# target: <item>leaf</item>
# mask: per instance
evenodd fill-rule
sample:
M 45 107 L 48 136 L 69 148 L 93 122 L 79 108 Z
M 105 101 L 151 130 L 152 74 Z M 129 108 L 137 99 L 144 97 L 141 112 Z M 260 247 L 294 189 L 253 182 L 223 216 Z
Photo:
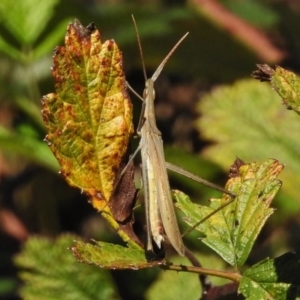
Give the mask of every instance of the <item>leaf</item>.
M 14 294 L 16 289 L 18 285 L 17 279 L 13 278 L 9 278 L 7 275 L 7 278 L 3 277 L 0 280 L 0 296 L 3 300 L 5 296 L 8 297 L 7 295 L 12 294 Z
M 47 24 L 51 17 L 52 17 L 55 5 L 60 1 L 56 0 L 49 0 L 45 1 L 33 0 L 23 0 L 16 5 L 15 2 L 8 0 L 0 0 L 0 17 L 2 21 L 5 26 L 18 41 L 22 44 L 29 45 L 34 43 L 41 33 Z
M 17 61 L 22 61 L 24 57 L 22 52 L 16 48 L 14 47 L 10 44 L 4 39 L 0 36 L 0 51 L 4 53 L 13 59 Z
M 241 80 L 229 86 L 224 86 L 214 89 L 213 92 L 202 98 L 197 110 L 201 115 L 197 122 L 197 127 L 201 133 L 202 137 L 212 142 L 201 154 L 208 159 L 220 165 L 226 170 L 236 156 L 240 157 L 244 160 L 249 161 L 265 160 L 267 158 L 272 157 L 277 159 L 288 166 L 283 173 L 281 178 L 284 183 L 282 191 L 288 196 L 298 200 L 299 193 L 295 187 L 299 184 L 296 174 L 300 174 L 300 164 L 299 155 L 300 141 L 298 137 L 298 132 L 300 132 L 300 124 L 298 115 L 294 114 L 278 105 L 279 97 L 272 90 L 268 84 L 259 84 L 254 80 Z M 292 202 L 283 201 L 281 205 L 291 212 L 295 213 L 300 208 L 297 202 L 291 207 Z
M 84 263 L 96 265 L 101 268 L 114 269 L 131 269 L 136 270 L 156 266 L 163 265 L 167 264 L 165 260 L 151 260 L 145 256 L 145 251 L 142 249 L 137 247 L 129 241 L 128 246 L 130 247 L 124 247 L 119 245 L 106 243 L 104 242 L 94 241 L 94 245 L 88 243 L 84 243 L 80 241 L 76 241 L 74 246 L 71 247 L 72 252 L 79 261 Z
M 237 2 L 234 0 L 228 0 L 222 3 L 222 4 L 232 12 L 239 17 L 245 21 L 261 29 L 267 30 L 276 27 L 276 25 L 280 20 L 280 16 L 278 12 L 270 6 L 258 0 L 256 0 L 249 2 L 241 3 L 243 2 Z
M 116 220 L 123 223 L 126 219 L 131 218 L 132 211 L 135 203 L 129 200 L 135 199 L 135 195 L 137 191 L 135 187 L 134 181 L 134 177 L 135 167 L 132 161 L 127 168 L 125 173 L 122 177 L 115 190 L 110 200 L 109 205 L 112 212 Z
M 267 259 L 252 266 L 244 272 L 240 283 L 239 290 L 248 300 L 265 299 L 274 299 L 278 300 L 293 299 L 299 299 L 300 295 L 300 285 L 299 281 L 300 275 L 300 263 L 299 265 L 300 251 L 287 253 L 275 259 Z
M 43 117 L 48 133 L 46 137 L 52 150 L 62 167 L 62 173 L 70 185 L 78 187 L 84 192 L 91 196 L 91 200 L 94 207 L 99 210 L 105 210 L 109 216 L 111 213 L 107 205 L 112 193 L 117 174 L 127 149 L 129 139 L 133 131 L 132 118 L 132 106 L 126 90 L 124 74 L 122 68 L 122 54 L 113 40 L 108 40 L 102 45 L 99 32 L 92 24 L 85 28 L 76 20 L 68 26 L 64 47 L 55 48 L 53 74 L 55 84 L 56 94 L 48 94 L 43 99 Z
M 38 164 L 56 172 L 59 170 L 59 166 L 53 155 L 46 144 L 36 138 L 29 135 L 25 135 L 24 133 L 16 134 L 18 133 L 11 132 L 5 128 L 0 126 L 0 146 L 2 150 L 8 153 L 12 154 L 12 153 L 21 155 L 26 158 L 31 160 Z
M 134 220 L 133 209 L 135 205 L 138 192 L 138 189 L 136 189 L 134 179 L 135 167 L 133 161 L 126 167 L 125 172 L 118 183 L 117 183 L 111 198 L 108 204 L 112 214 L 113 219 L 117 222 L 119 228 L 116 228 L 119 234 L 125 242 L 130 240 L 134 242 L 141 247 L 143 246 L 139 239 L 134 232 L 133 227 Z M 111 223 L 110 219 L 107 220 Z
M 282 98 L 284 104 L 286 105 L 287 109 L 291 109 L 300 114 L 300 78 L 295 74 L 280 67 L 281 66 L 276 66 L 274 71 L 272 68 L 265 64 L 261 65 L 257 64 L 258 70 L 254 71 L 252 74 L 253 77 L 262 81 L 267 81 L 265 80 L 271 81 L 272 86 Z
M 52 50 L 59 41 L 60 41 L 63 35 L 68 22 L 69 22 L 69 19 L 66 19 L 62 21 L 52 30 L 52 32 L 47 35 L 46 36 L 43 41 L 36 46 L 33 50 L 33 59 L 37 60 L 38 59 L 46 54 L 48 54 L 51 48 Z
M 16 265 L 21 269 L 19 275 L 25 284 L 20 291 L 22 298 L 27 300 L 34 299 L 46 300 L 63 299 L 68 300 L 91 299 L 118 299 L 113 281 L 110 274 L 104 270 L 100 270 L 91 266 L 84 264 L 78 264 L 78 262 L 67 249 L 72 242 L 80 237 L 72 235 L 63 235 L 54 240 L 38 237 L 32 237 L 26 243 L 22 252 L 16 256 L 15 261 Z
M 146 300 L 162 299 L 166 300 L 181 299 L 190 299 L 188 300 L 198 299 L 201 294 L 201 286 L 199 281 L 199 277 L 193 274 L 186 272 L 160 272 L 159 277 L 152 284 L 148 289 L 146 293 Z M 220 259 L 216 259 L 216 257 L 212 255 L 210 256 L 197 253 L 193 253 L 199 261 L 200 261 L 204 268 L 215 269 L 225 269 L 225 262 Z M 172 263 L 179 265 L 190 265 L 190 261 L 186 258 L 177 256 L 172 258 Z M 225 280 L 221 278 L 216 277 L 212 277 L 213 284 L 217 284 L 219 285 L 224 284 Z
M 24 97 L 20 95 L 21 96 L 17 96 L 14 100 L 14 102 L 18 108 L 19 109 L 31 119 L 40 129 L 44 131 L 44 126 L 41 114 L 40 107 L 37 106 L 36 103 L 35 103 L 26 97 Z
M 216 252 L 226 261 L 233 266 L 238 267 L 243 265 L 246 260 L 261 229 L 274 210 L 269 207 L 274 197 L 281 187 L 281 182 L 276 178 L 284 167 L 278 161 L 270 159 L 260 164 L 256 163 L 242 165 L 239 169 L 239 175 L 231 178 L 226 184 L 226 188 L 237 196 L 235 200 L 224 208 L 214 214 L 196 228 L 205 235 L 202 241 Z M 210 207 L 207 207 L 192 203 L 183 193 L 177 191 L 175 195 L 178 202 L 177 205 L 184 213 L 186 217 L 185 221 L 192 227 L 219 207 L 230 200 L 229 196 L 225 195 L 220 199 L 212 199 Z

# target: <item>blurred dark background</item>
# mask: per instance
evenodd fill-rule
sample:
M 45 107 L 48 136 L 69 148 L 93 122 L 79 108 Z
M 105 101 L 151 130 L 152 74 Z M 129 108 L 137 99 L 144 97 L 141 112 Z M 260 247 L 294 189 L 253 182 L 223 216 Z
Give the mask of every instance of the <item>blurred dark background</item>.
M 213 1 L 161 1 L 117 1 L 53 0 L 49 1 L 27 0 L 17 4 L 9 0 L 1 0 L 0 7 L 0 299 L 20 299 L 19 290 L 23 283 L 18 276 L 19 270 L 13 259 L 21 251 L 25 242 L 33 236 L 54 238 L 63 233 L 74 233 L 86 240 L 93 239 L 114 242 L 119 239 L 93 208 L 79 190 L 69 187 L 58 173 L 59 165 L 43 140 L 46 134 L 40 113 L 42 96 L 55 91 L 50 71 L 53 50 L 56 45 L 63 45 L 67 23 L 77 18 L 84 26 L 93 21 L 102 34 L 102 40 L 114 39 L 122 50 L 127 81 L 141 95 L 145 82 L 131 14 L 135 15 L 143 48 L 147 72 L 150 76 L 175 43 L 188 31 L 188 36 L 172 56 L 156 83 L 156 113 L 158 127 L 161 131 L 166 148 L 165 158 L 217 184 L 224 185 L 231 162 L 238 156 L 246 160 L 262 160 L 263 156 L 248 148 L 250 155 L 236 151 L 222 163 L 202 154 L 214 141 L 208 140 L 197 122 L 202 116 L 198 107 L 203 96 L 225 84 L 229 86 L 240 80 L 250 79 L 250 73 L 256 69 L 256 63 L 267 63 L 272 66 L 279 65 L 297 73 L 300 68 L 300 2 L 293 0 L 263 0 L 243 1 L 235 0 Z M 275 203 L 279 211 L 264 229 L 249 259 L 249 265 L 269 256 L 273 257 L 297 247 L 299 243 L 299 199 L 296 185 L 290 184 L 281 193 Z M 114 286 L 114 294 L 102 299 L 153 299 L 149 290 L 159 275 L 159 270 L 145 270 L 137 272 L 113 272 L 109 283 Z M 188 179 L 170 173 L 171 187 L 182 190 L 200 203 L 207 203 L 209 198 L 220 194 L 192 182 Z M 196 235 L 192 235 L 186 242 L 190 247 L 206 253 L 208 249 L 200 245 Z M 140 100 L 131 95 L 134 108 L 134 121 L 136 127 L 141 107 Z M 137 224 L 144 224 L 143 210 L 139 209 L 136 214 Z M 265 148 L 265 158 L 279 158 L 276 152 L 270 152 Z M 294 172 L 291 176 L 297 185 L 299 174 Z M 132 141 L 132 153 L 138 144 L 138 138 Z M 285 110 L 280 101 L 274 102 L 278 109 Z M 290 163 L 297 166 L 300 162 L 295 159 Z M 55 299 L 47 296 L 35 299 Z M 60 299 L 78 299 L 64 296 Z

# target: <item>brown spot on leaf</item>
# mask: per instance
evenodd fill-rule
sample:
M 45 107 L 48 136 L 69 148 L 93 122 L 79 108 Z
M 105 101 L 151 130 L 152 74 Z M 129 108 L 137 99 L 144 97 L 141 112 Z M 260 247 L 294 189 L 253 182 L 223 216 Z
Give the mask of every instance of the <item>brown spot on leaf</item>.
M 245 165 L 245 162 L 242 160 L 238 158 L 237 157 L 232 165 L 231 165 L 229 173 L 229 178 L 231 178 L 238 177 L 239 175 L 239 168 L 243 165 Z
M 275 71 L 271 67 L 266 64 L 257 64 L 258 70 L 256 70 L 250 75 L 254 78 L 257 79 L 262 82 L 267 81 L 271 81 L 271 77 L 274 75 Z

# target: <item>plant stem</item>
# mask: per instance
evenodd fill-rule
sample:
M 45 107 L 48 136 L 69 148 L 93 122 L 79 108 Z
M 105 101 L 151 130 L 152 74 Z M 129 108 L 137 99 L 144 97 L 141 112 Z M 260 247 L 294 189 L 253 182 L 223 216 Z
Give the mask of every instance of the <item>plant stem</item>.
M 185 272 L 201 274 L 215 276 L 223 278 L 228 279 L 237 283 L 239 283 L 241 276 L 239 273 L 235 272 L 230 272 L 215 270 L 208 269 L 200 267 L 191 266 L 179 265 L 174 265 L 170 264 L 168 265 L 164 265 L 160 266 L 162 269 L 167 270 L 172 270 L 180 272 Z

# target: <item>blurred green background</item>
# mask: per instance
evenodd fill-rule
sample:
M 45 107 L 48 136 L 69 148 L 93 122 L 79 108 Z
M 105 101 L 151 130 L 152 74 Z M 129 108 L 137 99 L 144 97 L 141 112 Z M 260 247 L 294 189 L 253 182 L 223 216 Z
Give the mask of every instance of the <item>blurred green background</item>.
M 248 261 L 250 265 L 268 256 L 275 257 L 299 246 L 299 216 L 300 144 L 298 136 L 300 123 L 296 114 L 285 109 L 280 98 L 268 83 L 260 83 L 251 79 L 250 75 L 256 68 L 256 63 L 276 64 L 295 72 L 300 70 L 300 4 L 296 1 L 273 0 L 175 1 L 169 0 L 161 1 L 25 0 L 19 1 L 1 0 L 0 5 L 0 256 L 0 299 L 174 299 L 174 295 L 182 295 L 180 299 L 198 299 L 197 277 L 193 274 L 167 275 L 158 269 L 135 271 L 107 271 L 77 263 L 68 248 L 76 238 L 119 242 L 118 238 L 77 189 L 70 189 L 58 173 L 59 165 L 43 140 L 46 134 L 41 117 L 41 96 L 54 91 L 51 75 L 52 55 L 55 45 L 63 45 L 67 24 L 76 18 L 85 26 L 93 21 L 102 34 L 102 40 L 114 39 L 122 50 L 127 81 L 141 95 L 144 85 L 141 64 L 131 13 L 136 19 L 144 52 L 146 66 L 149 77 L 175 43 L 188 31 L 189 35 L 172 56 L 156 84 L 156 111 L 158 127 L 162 132 L 167 160 L 183 167 L 221 186 L 226 182 L 228 171 L 236 156 L 248 162 L 274 158 L 287 165 L 282 175 L 283 187 L 274 204 L 277 210 L 264 228 Z M 170 173 L 171 186 L 187 193 L 195 202 L 208 203 L 208 199 L 219 194 L 178 175 Z M 184 240 L 191 249 L 201 252 L 203 264 L 226 268 L 197 238 L 197 234 L 192 234 Z M 137 124 L 141 105 L 140 101 L 132 96 L 135 124 Z M 144 222 L 143 209 L 136 213 L 137 226 L 142 227 Z M 173 294 L 169 294 L 162 284 L 170 286 Z M 131 146 L 133 152 L 139 141 L 134 140 Z

